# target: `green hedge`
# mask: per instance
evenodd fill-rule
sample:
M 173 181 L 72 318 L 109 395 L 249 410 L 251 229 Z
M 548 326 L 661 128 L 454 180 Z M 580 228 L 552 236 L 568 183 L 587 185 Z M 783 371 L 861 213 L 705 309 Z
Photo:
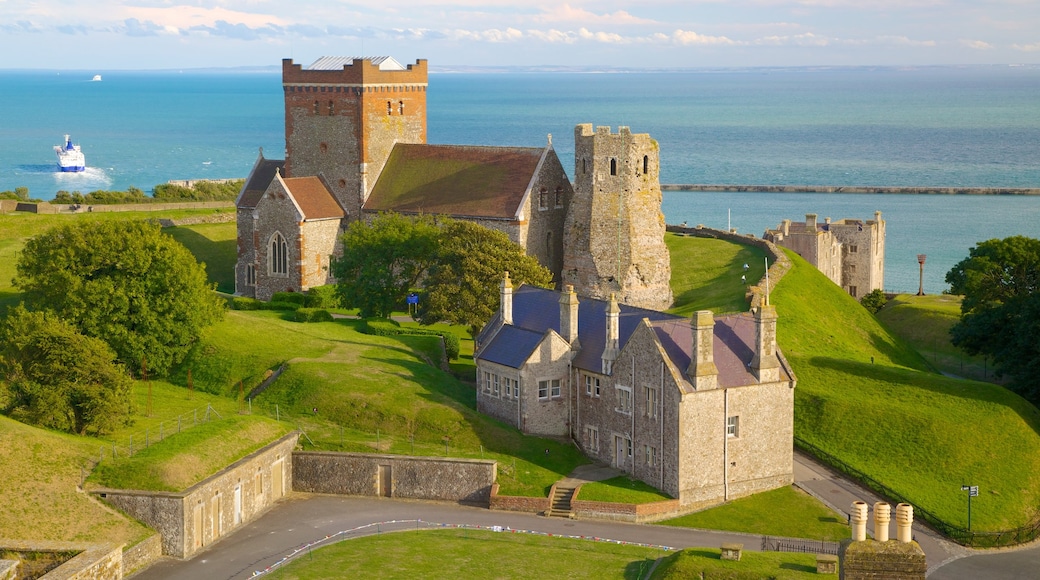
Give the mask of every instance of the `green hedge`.
M 448 360 L 457 360 L 460 352 L 460 342 L 458 336 L 450 332 L 410 327 L 403 327 L 396 321 L 389 319 L 366 319 L 360 329 L 363 333 L 380 336 L 412 335 L 429 336 L 439 336 L 443 339 L 445 351 Z
M 302 306 L 292 302 L 273 300 L 270 302 L 266 302 L 252 298 L 246 297 L 234 297 L 232 300 L 232 308 L 235 310 L 276 310 L 283 311 L 287 310 L 294 311 Z
M 328 322 L 333 321 L 333 317 L 327 310 L 318 308 L 300 308 L 295 311 L 294 318 L 295 322 Z
M 277 292 L 273 294 L 271 301 L 272 303 L 279 302 L 290 303 L 296 305 L 297 307 L 301 307 L 305 306 L 306 296 L 303 294 L 295 292 Z
M 339 297 L 336 292 L 336 287 L 333 285 L 327 285 L 310 288 L 307 293 L 304 305 L 309 308 L 320 308 L 327 309 L 340 307 Z

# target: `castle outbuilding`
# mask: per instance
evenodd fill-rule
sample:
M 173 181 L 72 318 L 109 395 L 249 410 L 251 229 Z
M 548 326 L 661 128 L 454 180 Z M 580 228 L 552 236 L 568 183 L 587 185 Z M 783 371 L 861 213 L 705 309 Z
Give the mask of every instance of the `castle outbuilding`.
M 545 147 L 499 147 L 426 144 L 427 60 L 405 66 L 390 57 L 362 58 L 322 57 L 306 68 L 287 59 L 282 62 L 286 153 L 285 160 L 266 159 L 261 153 L 236 202 L 238 217 L 238 260 L 236 266 L 236 294 L 267 300 L 277 291 L 299 291 L 334 282 L 329 273 L 329 257 L 341 254 L 333 224 L 342 232 L 352 221 L 373 219 L 378 213 L 432 214 L 473 221 L 501 231 L 552 272 L 558 284 L 565 279 L 585 294 L 603 297 L 614 291 L 624 303 L 665 309 L 671 302 L 669 260 L 664 235 L 656 141 L 623 128 L 614 136 L 608 127 L 577 126 L 576 193 L 548 137 Z M 325 193 L 315 186 L 302 193 L 300 178 L 317 178 Z M 321 197 L 323 211 L 304 210 Z M 338 208 L 326 203 L 330 195 Z
M 792 480 L 793 394 L 795 375 L 776 347 L 776 311 L 768 302 L 751 313 L 716 317 L 709 311 L 698 311 L 691 319 L 618 303 L 612 296 L 607 300 L 579 297 L 569 285 L 560 292 L 528 286 L 513 289 L 507 274 L 501 286 L 501 310 L 476 339 L 477 410 L 532 434 L 572 438 L 588 456 L 613 466 L 677 498 L 683 509 L 697 508 L 789 484 Z
M 786 219 L 775 229 L 765 231 L 763 238 L 776 244 L 794 251 L 818 268 L 821 272 L 855 298 L 861 298 L 875 289 L 884 290 L 885 230 L 886 225 L 880 211 L 876 211 L 873 220 L 844 219 L 832 222 L 829 217 L 820 225 L 817 220 L 817 214 L 806 214 L 805 222 L 796 222 Z

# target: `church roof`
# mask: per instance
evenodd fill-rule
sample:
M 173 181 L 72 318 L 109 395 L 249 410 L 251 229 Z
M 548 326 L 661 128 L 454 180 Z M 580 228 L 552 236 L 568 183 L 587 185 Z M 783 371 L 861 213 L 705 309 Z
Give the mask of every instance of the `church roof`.
M 284 167 L 285 160 L 264 159 L 261 154 L 247 180 L 236 204 L 237 208 L 255 208 L 277 173 Z
M 342 70 L 344 66 L 352 66 L 355 59 L 366 60 L 379 67 L 380 70 L 389 71 L 403 71 L 407 68 L 391 56 L 366 57 L 346 57 L 324 56 L 319 58 L 308 67 L 307 70 Z
M 406 144 L 395 145 L 364 207 L 365 211 L 392 211 L 507 219 L 515 218 L 545 150 L 537 148 Z
M 301 177 L 299 178 L 283 178 L 286 188 L 296 202 L 303 214 L 304 220 L 311 220 L 337 218 L 343 218 L 346 214 L 343 208 L 328 189 L 320 177 Z

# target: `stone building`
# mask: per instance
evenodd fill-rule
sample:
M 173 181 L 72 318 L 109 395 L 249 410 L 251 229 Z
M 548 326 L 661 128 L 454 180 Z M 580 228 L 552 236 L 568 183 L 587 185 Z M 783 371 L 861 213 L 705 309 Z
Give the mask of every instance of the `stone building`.
M 677 498 L 686 510 L 789 484 L 792 479 L 793 402 L 794 373 L 776 348 L 776 312 L 768 303 L 751 313 L 714 318 L 710 311 L 697 312 L 692 319 L 622 304 L 613 299 L 579 298 L 569 285 L 560 292 L 522 285 L 514 292 L 507 275 L 501 287 L 501 310 L 477 338 L 475 357 L 478 383 L 477 409 L 529 433 L 574 439 L 589 457 L 609 464 Z
M 776 229 L 765 231 L 763 238 L 794 251 L 811 263 L 853 297 L 860 298 L 876 289 L 884 290 L 885 222 L 881 217 L 881 211 L 876 211 L 872 220 L 844 219 L 832 222 L 830 218 L 825 218 L 824 224 L 818 224 L 816 214 L 806 214 L 805 222 L 794 222 L 784 219 Z
M 577 185 L 582 189 L 577 195 L 549 139 L 545 147 L 494 147 L 426 144 L 427 63 L 424 59 L 406 67 L 389 57 L 365 58 L 322 57 L 306 68 L 285 59 L 282 66 L 285 118 L 286 160 L 268 160 L 261 153 L 238 198 L 238 258 L 236 266 L 236 294 L 268 300 L 275 291 L 307 291 L 310 287 L 334 282 L 328 274 L 329 257 L 341 252 L 334 230 L 387 211 L 409 214 L 434 214 L 469 220 L 504 232 L 562 281 L 564 270 L 582 293 L 604 297 L 616 291 L 623 302 L 664 309 L 671 303 L 669 260 L 665 242 L 658 171 L 657 144 L 647 135 L 633 135 L 624 127 L 612 136 L 609 128 L 580 124 L 576 130 Z M 317 181 L 295 182 L 305 178 L 318 178 L 326 193 L 318 192 Z

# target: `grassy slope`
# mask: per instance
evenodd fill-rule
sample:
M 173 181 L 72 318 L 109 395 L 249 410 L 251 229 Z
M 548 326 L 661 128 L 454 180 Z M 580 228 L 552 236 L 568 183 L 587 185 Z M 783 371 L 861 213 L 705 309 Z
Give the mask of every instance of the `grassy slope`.
M 1018 396 L 998 386 L 944 377 L 929 371 L 927 362 L 800 257 L 790 254 L 795 266 L 772 295 L 779 312 L 778 341 L 799 378 L 795 404 L 795 434 L 865 472 L 949 523 L 966 526 L 966 499 L 959 486 L 968 483 L 981 486 L 982 495 L 973 502 L 972 528 L 977 531 L 1012 528 L 1030 521 L 1040 500 L 1040 412 Z
M 943 372 L 971 379 L 997 382 L 981 357 L 968 356 L 951 343 L 949 330 L 960 318 L 960 297 L 948 295 L 919 296 L 905 294 L 894 297 L 878 314 L 878 319 L 908 342 L 934 366 Z
M 815 555 L 778 552 L 742 552 L 740 561 L 721 560 L 720 549 L 704 548 L 689 548 L 676 553 L 664 559 L 651 577 L 655 580 L 673 580 L 699 578 L 742 580 L 752 578 L 768 578 L 778 580 L 817 579 Z
M 718 239 L 687 237 L 669 233 L 664 237 L 671 256 L 672 275 L 670 284 L 674 294 L 674 304 L 670 312 L 687 317 L 697 310 L 709 309 L 718 314 L 746 311 L 745 287 L 740 278 L 745 274 L 749 283 L 757 282 L 764 274 L 765 268 L 764 261 L 765 253 L 757 247 L 740 245 Z M 746 275 L 742 267 L 745 263 L 749 265 Z

